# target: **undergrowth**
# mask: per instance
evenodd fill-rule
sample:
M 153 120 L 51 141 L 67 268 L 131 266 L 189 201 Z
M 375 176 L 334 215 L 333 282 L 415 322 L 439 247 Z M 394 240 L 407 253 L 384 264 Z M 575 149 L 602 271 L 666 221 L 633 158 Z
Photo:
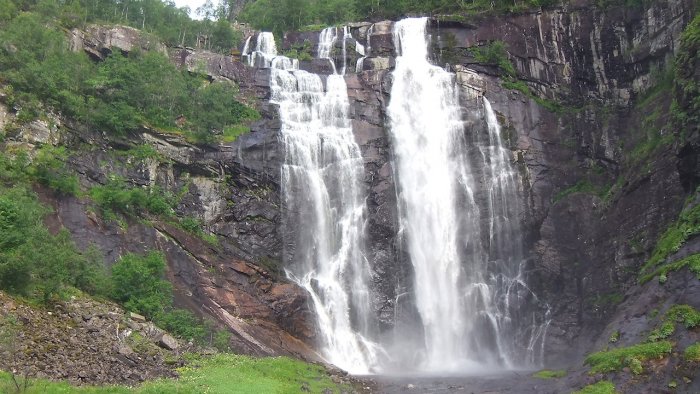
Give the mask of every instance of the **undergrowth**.
M 687 361 L 696 362 L 700 362 L 700 342 L 697 342 L 687 347 L 684 352 L 684 359 Z
M 538 378 L 543 379 L 547 379 L 560 378 L 566 376 L 567 372 L 564 370 L 542 370 L 533 374 L 532 376 Z
M 650 259 L 642 266 L 640 273 L 640 282 L 645 283 L 657 275 L 666 273 L 672 270 L 676 270 L 687 265 L 695 272 L 700 275 L 700 256 L 696 255 L 689 256 L 682 260 L 668 264 L 658 268 L 670 255 L 678 251 L 685 242 L 692 237 L 700 233 L 700 204 L 688 209 L 684 210 L 680 215 L 677 221 L 671 224 L 658 240 Z
M 618 348 L 594 353 L 585 358 L 585 364 L 591 366 L 590 374 L 620 371 L 627 366 L 635 374 L 639 374 L 644 371 L 641 362 L 653 359 L 660 359 L 664 357 L 672 351 L 672 344 L 668 341 L 659 341 L 639 344 L 628 347 Z
M 617 393 L 616 389 L 613 383 L 609 381 L 600 381 L 596 383 L 586 386 L 580 390 L 574 392 L 571 394 L 613 394 Z
M 692 329 L 700 324 L 700 312 L 691 306 L 687 305 L 673 305 L 666 313 L 659 326 L 653 330 L 648 337 L 648 341 L 652 342 L 668 338 L 675 332 L 676 324 L 682 324 L 687 329 Z

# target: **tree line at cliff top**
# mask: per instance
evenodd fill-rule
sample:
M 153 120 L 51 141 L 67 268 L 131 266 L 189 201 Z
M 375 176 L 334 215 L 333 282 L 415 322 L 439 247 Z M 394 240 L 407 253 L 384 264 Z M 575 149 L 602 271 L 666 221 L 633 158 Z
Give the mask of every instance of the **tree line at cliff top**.
M 303 30 L 315 30 L 325 26 L 330 26 L 355 21 L 376 21 L 388 19 L 394 20 L 409 16 L 432 16 L 439 15 L 450 16 L 456 19 L 472 15 L 492 13 L 512 13 L 566 4 L 570 0 L 395 0 L 221 0 L 218 6 L 214 6 L 209 0 L 203 9 L 218 10 L 218 15 L 234 20 L 247 22 L 257 29 L 271 31 L 278 35 L 286 31 Z M 589 0 L 590 4 L 603 8 L 611 6 L 639 6 L 651 0 Z M 216 13 L 210 10 L 209 15 Z

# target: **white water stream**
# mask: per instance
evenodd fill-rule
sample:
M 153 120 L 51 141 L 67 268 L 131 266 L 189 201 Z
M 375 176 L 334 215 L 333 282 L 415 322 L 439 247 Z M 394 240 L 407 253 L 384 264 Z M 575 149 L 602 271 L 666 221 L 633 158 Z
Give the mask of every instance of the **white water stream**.
M 510 164 L 510 152 L 503 147 L 497 120 L 489 102 L 481 97 L 488 127 L 488 139 L 479 141 L 479 128 L 466 131 L 454 75 L 429 63 L 426 18 L 402 20 L 394 25 L 394 39 L 398 54 L 388 109 L 399 200 L 400 232 L 414 270 L 414 290 L 416 306 L 422 322 L 424 341 L 419 369 L 425 371 L 463 371 L 487 367 L 497 369 L 524 366 L 523 354 L 535 351 L 517 348 L 524 336 L 534 335 L 525 344 L 540 343 L 544 334 L 540 322 L 521 331 L 521 321 L 514 320 L 522 298 L 534 297 L 521 279 L 522 248 L 520 232 L 516 175 Z M 477 160 L 469 155 L 469 144 L 477 144 L 481 155 Z M 486 187 L 486 204 L 480 203 L 476 195 Z M 486 218 L 488 226 L 482 224 Z
M 377 345 L 368 339 L 374 328 L 368 284 L 371 271 L 363 254 L 366 215 L 365 194 L 361 181 L 364 175 L 363 161 L 353 135 L 348 110 L 347 88 L 342 75 L 328 75 L 324 85 L 321 76 L 297 69 L 297 63 L 282 56 L 277 56 L 272 36 L 261 32 L 252 61 L 271 66 L 271 102 L 278 104 L 281 121 L 281 137 L 285 152 L 285 159 L 282 168 L 282 189 L 285 201 L 286 245 L 293 245 L 293 250 L 288 250 L 287 275 L 310 293 L 317 314 L 323 353 L 327 360 L 341 368 L 354 373 L 368 373 L 377 366 L 380 351 Z M 338 37 L 325 29 L 318 50 L 320 57 L 330 59 L 330 51 Z

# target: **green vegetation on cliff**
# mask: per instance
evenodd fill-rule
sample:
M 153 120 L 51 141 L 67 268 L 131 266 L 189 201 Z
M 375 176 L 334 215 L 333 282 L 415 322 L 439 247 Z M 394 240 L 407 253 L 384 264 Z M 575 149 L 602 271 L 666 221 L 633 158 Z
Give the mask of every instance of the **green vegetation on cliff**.
M 41 203 L 31 188 L 32 181 L 42 183 L 58 193 L 78 193 L 77 178 L 68 172 L 65 162 L 68 156 L 62 148 L 45 147 L 39 150 L 32 163 L 23 151 L 12 156 L 4 152 L 0 153 L 0 289 L 14 295 L 24 297 L 34 303 L 47 304 L 67 298 L 74 288 L 102 297 L 109 297 L 123 304 L 126 309 L 145 315 L 163 328 L 182 338 L 204 342 L 206 334 L 219 335 L 213 327 L 207 328 L 190 312 L 173 307 L 172 285 L 164 278 L 166 264 L 162 255 L 154 252 L 143 256 L 127 254 L 113 265 L 111 275 L 105 268 L 102 255 L 93 246 L 81 251 L 74 243 L 66 229 L 53 234 L 43 222 L 50 209 Z M 135 213 L 144 210 L 154 215 L 172 211 L 165 194 L 156 189 L 150 191 L 139 188 L 125 188 L 123 183 L 113 183 L 92 189 L 97 202 L 113 215 L 112 210 L 133 209 Z
M 676 56 L 675 62 L 676 102 L 674 106 L 674 112 L 676 124 L 681 130 L 681 136 L 688 138 L 692 133 L 697 133 L 700 128 L 700 82 L 698 81 L 697 68 L 700 61 L 698 54 L 700 51 L 700 12 L 693 19 L 686 27 L 681 37 L 679 50 Z
M 690 266 L 692 270 L 700 275 L 700 255 L 692 255 L 678 261 L 663 264 L 666 259 L 674 253 L 678 251 L 685 242 L 692 237 L 700 233 L 700 204 L 684 210 L 680 215 L 677 221 L 671 224 L 658 240 L 650 259 L 644 264 L 641 270 L 640 279 L 642 283 L 646 282 L 658 275 L 664 274 L 672 270 L 677 270 L 686 265 Z
M 195 47 L 202 46 L 206 49 L 228 53 L 241 38 L 240 32 L 234 30 L 226 20 L 222 12 L 215 10 L 207 12 L 207 19 L 195 20 L 188 15 L 189 8 L 178 8 L 174 2 L 158 0 L 78 0 L 63 1 L 43 0 L 0 0 L 0 24 L 12 19 L 19 14 L 30 12 L 45 21 L 52 21 L 67 29 L 82 28 L 91 23 L 127 25 L 155 35 L 158 39 L 171 46 L 179 45 Z
M 67 287 L 75 287 L 93 294 L 103 294 L 105 278 L 101 256 L 93 249 L 82 251 L 76 247 L 67 231 L 63 230 L 52 234 L 42 220 L 51 211 L 41 204 L 29 185 L 34 176 L 40 181 L 45 180 L 50 185 L 73 184 L 74 178 L 69 176 L 70 181 L 60 181 L 52 176 L 50 171 L 63 171 L 59 166 L 43 166 L 44 161 L 31 165 L 25 155 L 18 155 L 13 158 L 0 152 L 0 289 L 16 294 L 27 296 L 41 302 L 48 302 L 55 297 L 60 297 Z M 59 186 L 59 190 L 65 190 L 65 186 Z
M 629 367 L 633 373 L 638 374 L 643 371 L 643 367 L 641 363 L 644 361 L 663 358 L 670 354 L 673 346 L 671 342 L 664 341 L 639 344 L 628 347 L 618 348 L 591 354 L 585 359 L 585 363 L 591 366 L 591 373 L 602 373 L 618 371 L 625 367 Z
M 613 394 L 617 393 L 615 386 L 612 382 L 608 381 L 599 381 L 599 382 L 589 385 L 571 394 Z
M 5 92 L 7 105 L 17 110 L 17 122 L 23 123 L 37 118 L 52 110 L 96 129 L 122 134 L 145 125 L 162 129 L 177 130 L 192 133 L 195 139 L 205 142 L 214 142 L 213 130 L 223 131 L 228 128 L 244 127 L 259 116 L 257 112 L 241 103 L 237 87 L 229 83 L 209 83 L 199 77 L 177 69 L 163 53 L 132 51 L 127 57 L 117 51 L 102 62 L 94 63 L 84 52 L 72 52 L 59 19 L 51 18 L 37 5 L 24 7 L 29 11 L 7 13 L 0 21 L 0 86 Z M 58 6 L 58 15 L 64 8 Z
M 697 342 L 687 347 L 684 352 L 684 359 L 687 361 L 696 362 L 700 362 L 700 342 Z
M 653 330 L 648 337 L 648 341 L 653 342 L 670 337 L 676 331 L 676 324 L 680 323 L 687 329 L 692 329 L 699 325 L 700 325 L 700 312 L 691 306 L 687 305 L 675 305 L 667 311 L 658 327 Z
M 523 0 L 519 1 L 493 0 L 476 0 L 467 2 L 447 0 L 303 0 L 257 0 L 249 2 L 239 19 L 251 23 L 255 28 L 276 32 L 278 35 L 286 31 L 297 30 L 306 25 L 330 25 L 359 20 L 397 19 L 411 15 L 454 15 L 458 17 L 486 13 L 494 13 L 515 12 L 558 4 L 553 0 Z

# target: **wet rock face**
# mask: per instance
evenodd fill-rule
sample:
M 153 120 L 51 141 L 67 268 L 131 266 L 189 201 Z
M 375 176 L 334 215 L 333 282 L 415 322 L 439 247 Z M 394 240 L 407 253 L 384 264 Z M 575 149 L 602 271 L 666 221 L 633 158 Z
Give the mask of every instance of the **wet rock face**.
M 678 47 L 678 37 L 692 16 L 690 12 L 692 2 L 685 0 L 666 0 L 655 3 L 648 8 L 638 7 L 619 7 L 603 9 L 587 5 L 472 21 L 468 24 L 432 22 L 432 31 L 435 42 L 437 63 L 466 64 L 474 63 L 468 51 L 469 47 L 483 45 L 496 40 L 504 41 L 519 74 L 525 80 L 533 83 L 538 92 L 545 97 L 562 99 L 575 103 L 581 103 L 591 99 L 626 105 L 634 95 L 650 87 L 654 82 L 650 75 L 653 69 L 662 69 L 664 64 L 671 59 Z

